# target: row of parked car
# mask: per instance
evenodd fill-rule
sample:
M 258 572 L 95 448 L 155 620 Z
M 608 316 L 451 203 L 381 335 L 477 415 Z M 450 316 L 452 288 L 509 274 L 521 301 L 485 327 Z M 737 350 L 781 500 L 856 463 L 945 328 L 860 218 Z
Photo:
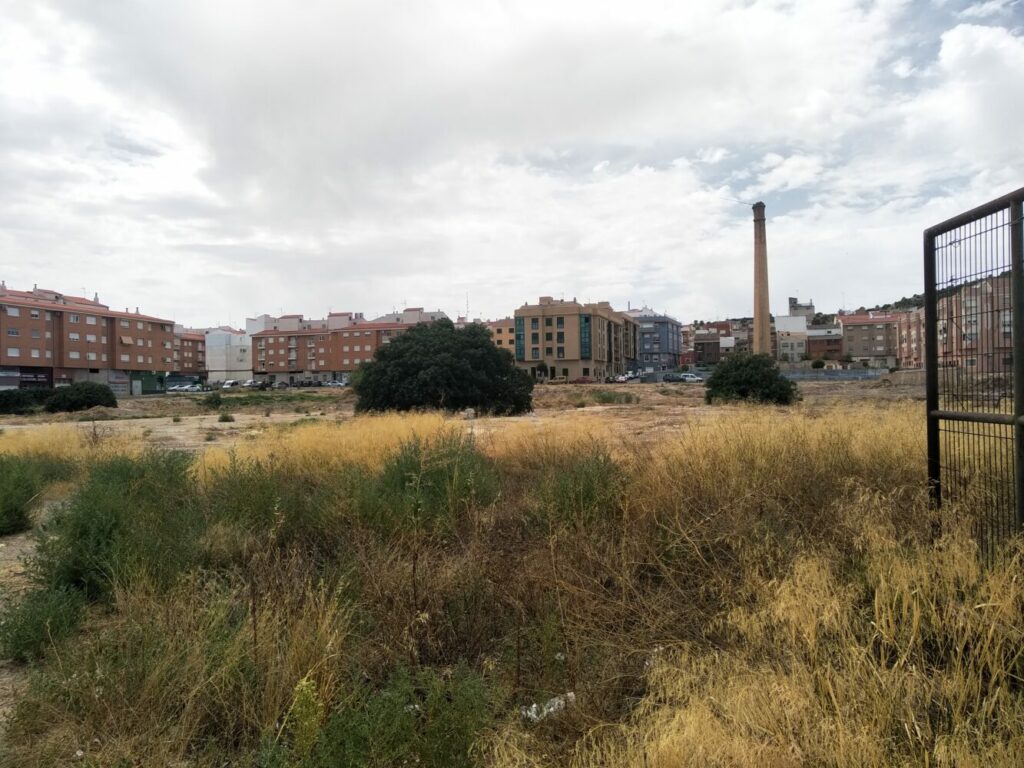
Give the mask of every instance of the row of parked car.
M 275 389 L 285 389 L 290 387 L 305 388 L 319 388 L 324 387 L 335 388 L 339 388 L 347 386 L 347 382 L 333 380 L 328 382 L 316 381 L 300 381 L 293 384 L 283 381 L 270 382 L 251 379 L 243 382 L 236 380 L 228 380 L 223 383 L 221 389 L 230 389 L 238 387 L 262 390 Z

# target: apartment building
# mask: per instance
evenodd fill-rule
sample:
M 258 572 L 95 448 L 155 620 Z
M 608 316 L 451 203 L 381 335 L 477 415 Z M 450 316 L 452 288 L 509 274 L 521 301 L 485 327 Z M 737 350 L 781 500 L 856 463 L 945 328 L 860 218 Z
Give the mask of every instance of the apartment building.
M 615 310 L 607 301 L 583 304 L 574 300 L 556 300 L 549 296 L 541 296 L 537 304 L 525 304 L 514 311 L 516 364 L 542 379 L 546 370 L 550 375 L 571 379 L 584 377 L 602 380 L 636 368 L 639 340 L 639 325 L 631 316 Z
M 962 367 L 978 374 L 1007 372 L 1013 369 L 1013 340 L 1012 293 L 1010 273 L 990 276 L 945 291 L 938 299 L 936 308 L 938 349 L 937 355 L 939 367 Z
M 854 361 L 875 368 L 888 368 L 897 366 L 899 353 L 899 314 L 879 311 L 871 311 L 857 314 L 838 315 L 837 320 L 842 331 L 844 356 L 848 356 Z
M 253 378 L 252 339 L 244 330 L 231 328 L 229 325 L 202 329 L 205 337 L 207 375 L 209 382 L 222 382 L 228 380 L 247 380 Z
M 838 360 L 843 356 L 843 338 L 842 327 L 837 326 L 809 326 L 806 333 L 807 337 L 807 353 L 811 359 Z
M 901 368 L 924 368 L 925 337 L 924 330 L 924 307 L 901 313 L 898 319 L 899 355 L 898 363 Z
M 507 317 L 499 320 L 487 321 L 483 323 L 491 332 L 492 342 L 500 348 L 508 350 L 511 354 L 515 354 L 515 317 Z
M 801 303 L 797 297 L 788 297 L 788 316 L 804 316 L 807 320 L 807 324 L 810 325 L 816 313 L 813 299 L 806 303 Z
M 700 328 L 695 330 L 693 340 L 693 360 L 696 365 L 701 366 L 717 365 L 721 358 L 721 337 L 717 328 Z
M 142 314 L 138 310 L 119 312 L 100 302 L 98 296 L 88 299 L 36 287 L 31 291 L 17 291 L 0 282 L 0 388 L 59 386 L 87 380 L 108 384 L 119 396 L 162 390 L 167 375 L 173 371 L 174 324 L 172 320 Z
M 641 370 L 648 372 L 676 370 L 680 366 L 683 349 L 683 339 L 682 324 L 674 318 L 656 312 L 649 308 L 627 310 L 626 314 L 634 319 L 639 325 L 638 363 Z
M 378 323 L 389 324 L 415 325 L 419 323 L 430 323 L 442 319 L 449 319 L 446 313 L 441 310 L 428 311 L 421 307 L 411 307 L 374 318 L 372 322 Z
M 206 351 L 205 334 L 201 331 L 191 329 L 175 326 L 172 354 L 172 372 L 178 376 L 190 379 L 206 379 Z
M 342 380 L 364 363 L 372 361 L 377 350 L 413 326 L 403 322 L 377 322 L 353 321 L 340 328 L 306 328 L 291 330 L 264 330 L 252 335 L 252 367 L 255 378 L 272 382 L 285 381 L 292 384 L 304 381 L 321 381 Z
M 777 360 L 784 362 L 794 363 L 806 358 L 808 354 L 808 320 L 805 314 L 783 315 L 775 317 L 775 327 L 777 342 Z M 791 306 L 795 299 L 790 299 Z

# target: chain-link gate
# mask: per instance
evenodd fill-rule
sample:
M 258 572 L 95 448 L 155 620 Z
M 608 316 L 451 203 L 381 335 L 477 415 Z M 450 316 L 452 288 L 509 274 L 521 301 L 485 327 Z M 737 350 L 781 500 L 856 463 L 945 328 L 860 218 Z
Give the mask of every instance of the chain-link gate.
M 974 518 L 983 555 L 991 560 L 1000 542 L 1024 527 L 1024 353 L 1018 349 L 1024 341 L 1024 230 L 1021 223 L 1024 188 L 934 226 L 924 231 L 925 307 L 925 353 L 928 423 L 927 437 L 929 482 L 934 502 L 953 501 Z

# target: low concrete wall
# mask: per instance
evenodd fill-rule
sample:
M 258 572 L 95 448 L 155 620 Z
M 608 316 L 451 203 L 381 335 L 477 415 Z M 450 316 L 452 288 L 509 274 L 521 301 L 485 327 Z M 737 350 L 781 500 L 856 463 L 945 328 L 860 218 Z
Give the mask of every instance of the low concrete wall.
M 909 369 L 905 370 L 899 370 L 885 376 L 895 385 L 920 386 L 925 386 L 926 382 L 926 375 L 924 369 Z

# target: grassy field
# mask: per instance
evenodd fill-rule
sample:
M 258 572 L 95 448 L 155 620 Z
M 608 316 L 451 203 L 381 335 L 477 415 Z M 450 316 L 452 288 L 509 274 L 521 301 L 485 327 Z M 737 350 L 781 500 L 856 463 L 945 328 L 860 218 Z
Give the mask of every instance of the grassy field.
M 5 765 L 470 766 L 709 766 L 1017 765 L 1024 748 L 1024 593 L 1021 546 L 1011 546 L 992 568 L 981 570 L 962 509 L 935 518 L 924 493 L 924 426 L 919 402 L 885 396 L 842 399 L 812 393 L 796 408 L 704 408 L 687 390 L 654 387 L 549 388 L 535 415 L 511 419 L 451 419 L 432 414 L 356 418 L 342 408 L 312 407 L 309 414 L 232 411 L 237 421 L 222 426 L 214 414 L 152 415 L 146 423 L 10 427 L 0 434 L 0 477 L 19 490 L 25 514 L 35 544 L 17 596 L 8 599 L 0 632 L 9 668 L 21 676 L 0 749 Z M 177 451 L 167 434 L 195 432 L 194 420 L 220 436 Z M 59 492 L 67 501 L 47 516 L 37 503 Z

